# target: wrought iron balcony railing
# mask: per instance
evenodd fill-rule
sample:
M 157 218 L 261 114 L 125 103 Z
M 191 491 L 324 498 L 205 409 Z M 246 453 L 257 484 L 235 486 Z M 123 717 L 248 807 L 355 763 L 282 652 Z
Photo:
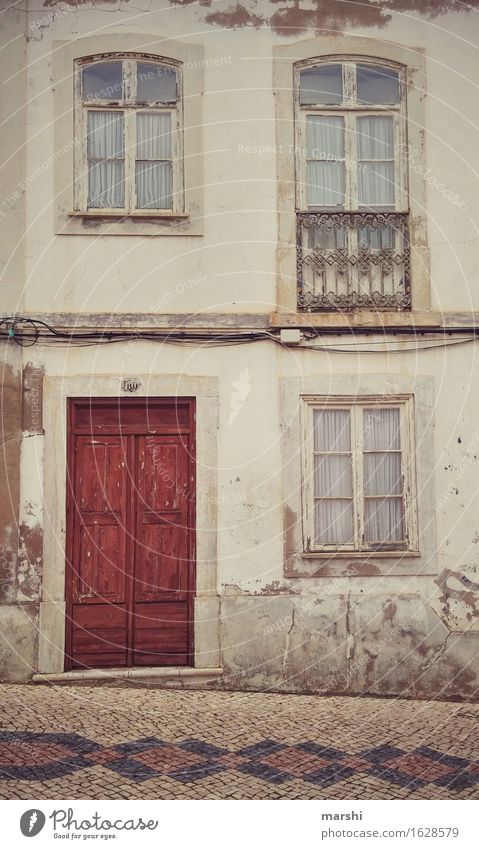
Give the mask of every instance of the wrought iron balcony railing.
M 297 267 L 298 309 L 302 311 L 346 311 L 358 308 L 381 310 L 410 310 L 411 304 L 409 265 L 410 254 L 408 224 L 408 213 L 363 211 L 359 212 L 297 212 Z

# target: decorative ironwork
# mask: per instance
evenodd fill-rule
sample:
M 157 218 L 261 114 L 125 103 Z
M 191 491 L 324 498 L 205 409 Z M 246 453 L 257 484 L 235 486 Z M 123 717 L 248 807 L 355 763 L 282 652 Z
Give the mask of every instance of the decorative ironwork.
M 411 306 L 409 267 L 410 253 L 408 225 L 408 213 L 384 212 L 297 212 L 297 267 L 298 309 L 309 311 L 347 311 L 359 308 L 379 310 L 409 310 Z

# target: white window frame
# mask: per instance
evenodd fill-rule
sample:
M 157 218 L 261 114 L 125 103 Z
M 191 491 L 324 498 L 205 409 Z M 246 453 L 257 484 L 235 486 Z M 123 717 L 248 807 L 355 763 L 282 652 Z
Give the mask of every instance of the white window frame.
M 409 212 L 406 156 L 407 124 L 405 67 L 397 63 L 366 56 L 328 56 L 321 59 L 316 58 L 296 63 L 294 67 L 295 134 L 296 163 L 296 206 L 299 211 L 357 211 L 363 209 L 403 212 Z M 345 194 L 344 204 L 331 207 L 314 205 L 308 205 L 306 194 L 306 164 L 307 160 L 306 119 L 310 115 L 343 117 L 344 123 Z M 358 170 L 356 121 L 358 117 L 379 116 L 389 115 L 393 117 L 394 151 L 394 183 L 396 188 L 394 206 L 359 205 L 357 184 Z M 300 73 L 307 69 L 341 63 L 343 84 L 343 103 L 330 105 L 318 104 L 300 105 Z M 361 104 L 357 102 L 356 79 L 356 65 L 368 65 L 388 68 L 397 72 L 399 77 L 399 103 L 395 105 L 381 105 Z
M 99 54 L 75 60 L 75 109 L 74 126 L 75 138 L 81 141 L 75 146 L 74 169 L 74 211 L 102 217 L 109 215 L 123 217 L 133 216 L 158 217 L 184 214 L 183 98 L 182 63 L 172 59 L 144 54 L 124 53 Z M 89 111 L 122 111 L 124 118 L 124 207 L 88 207 L 87 123 Z M 136 150 L 136 114 L 150 112 L 169 112 L 172 116 L 171 128 L 172 182 L 172 207 L 151 209 L 136 206 L 135 154 Z M 177 87 L 176 105 L 156 102 L 136 102 L 136 62 L 151 63 L 163 67 L 170 67 L 176 71 Z M 82 100 L 82 68 L 95 63 L 118 62 L 123 62 L 123 96 L 114 100 Z
M 414 395 L 402 395 L 346 397 L 302 395 L 303 464 L 302 498 L 303 504 L 303 553 L 354 552 L 409 552 L 418 553 L 417 505 L 416 488 L 414 417 Z M 363 437 L 362 417 L 364 409 L 400 408 L 401 471 L 404 514 L 404 542 L 372 544 L 365 541 L 364 532 L 363 453 L 362 441 Z M 351 449 L 352 459 L 354 543 L 345 544 L 314 545 L 314 438 L 313 415 L 314 409 L 351 410 Z

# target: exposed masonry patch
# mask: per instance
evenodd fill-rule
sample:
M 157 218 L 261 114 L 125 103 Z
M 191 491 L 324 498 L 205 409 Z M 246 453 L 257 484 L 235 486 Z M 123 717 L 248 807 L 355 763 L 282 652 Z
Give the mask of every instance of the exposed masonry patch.
M 387 0 L 364 0 L 360 3 L 346 3 L 342 0 L 313 0 L 315 8 L 303 8 L 303 0 L 293 0 L 293 4 L 280 0 L 273 0 L 261 2 L 251 0 L 242 3 L 226 2 L 214 3 L 214 11 L 208 12 L 205 16 L 205 22 L 217 26 L 230 29 L 249 27 L 259 28 L 268 25 L 276 34 L 284 36 L 296 35 L 307 30 L 318 32 L 342 30 L 345 26 L 372 27 L 383 28 L 389 24 L 395 14 L 411 13 L 433 18 L 446 13 L 466 11 L 479 6 L 479 0 L 472 0 L 466 5 L 458 0 L 394 0 L 393 4 Z M 213 6 L 213 0 L 168 0 L 173 6 L 197 5 L 208 8 Z
M 436 605 L 434 599 L 431 603 L 436 612 L 451 631 L 466 633 L 479 631 L 479 569 L 475 566 L 463 566 L 459 572 L 449 569 L 444 569 L 435 581 L 442 593 Z
M 24 523 L 20 527 L 18 564 L 17 571 L 17 602 L 27 602 L 40 600 L 41 592 L 42 566 L 43 532 L 41 526 L 37 524 L 31 528 Z
M 310 30 L 321 32 L 329 30 L 339 31 L 348 26 L 384 28 L 390 23 L 394 15 L 410 13 L 430 18 L 454 12 L 463 12 L 479 7 L 479 0 L 468 0 L 467 4 L 459 0 L 393 0 L 364 0 L 360 3 L 348 3 L 341 0 L 308 0 L 308 7 L 314 4 L 315 8 L 303 8 L 303 0 L 295 0 L 291 3 L 281 0 L 247 0 L 242 3 L 237 2 L 210 0 L 168 0 L 172 6 L 214 7 L 214 11 L 207 12 L 204 17 L 206 23 L 228 29 L 240 29 L 246 27 L 259 28 L 268 25 L 276 34 L 284 36 L 294 35 Z M 102 9 L 106 6 L 115 6 L 120 14 L 123 6 L 128 7 L 129 0 L 103 0 L 99 3 L 94 0 L 83 0 L 80 8 Z M 44 8 L 54 9 L 68 6 L 73 12 L 79 9 L 78 0 L 44 0 Z M 44 26 L 48 26 L 51 22 L 47 17 Z

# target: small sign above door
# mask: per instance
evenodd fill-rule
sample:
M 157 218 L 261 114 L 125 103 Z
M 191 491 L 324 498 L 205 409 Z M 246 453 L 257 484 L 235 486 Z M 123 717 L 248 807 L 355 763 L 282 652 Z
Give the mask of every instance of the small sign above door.
M 141 387 L 141 383 L 139 379 L 140 378 L 130 377 L 121 380 L 121 390 L 130 393 L 134 393 L 138 391 Z

